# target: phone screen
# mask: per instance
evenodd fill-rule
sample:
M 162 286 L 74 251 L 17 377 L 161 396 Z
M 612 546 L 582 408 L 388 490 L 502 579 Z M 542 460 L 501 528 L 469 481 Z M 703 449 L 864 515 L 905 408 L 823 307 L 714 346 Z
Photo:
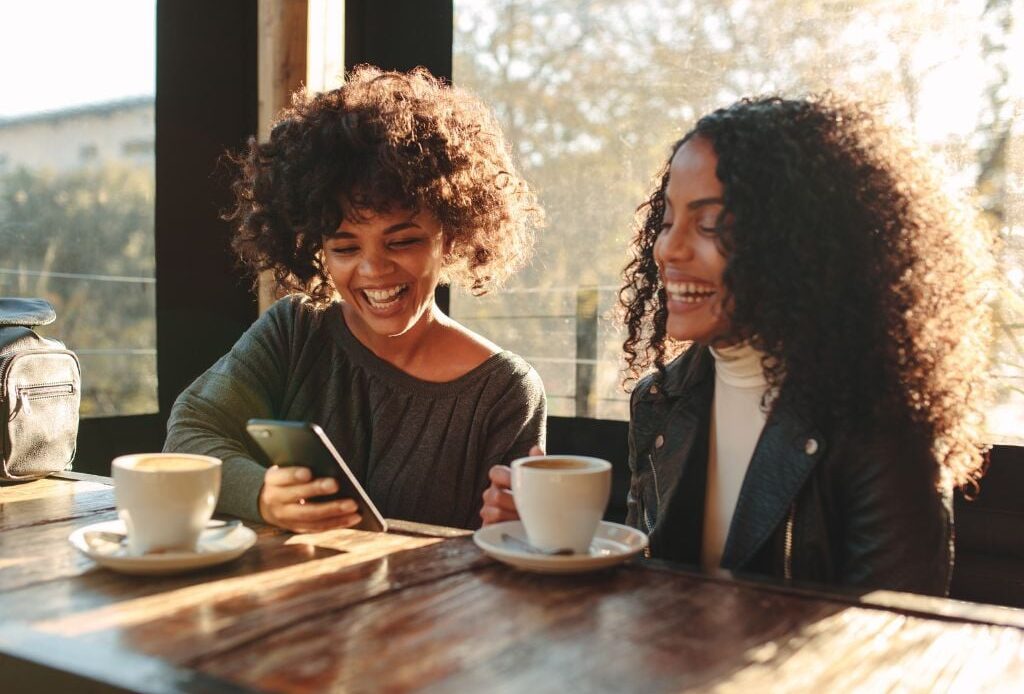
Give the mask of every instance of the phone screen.
M 277 420 L 250 419 L 246 427 L 248 433 L 266 456 L 269 463 L 280 466 L 304 466 L 312 471 L 314 478 L 330 477 L 336 480 L 340 489 L 337 493 L 309 498 L 315 502 L 346 498 L 351 498 L 357 503 L 362 520 L 355 528 L 386 532 L 386 522 L 320 427 L 314 423 Z

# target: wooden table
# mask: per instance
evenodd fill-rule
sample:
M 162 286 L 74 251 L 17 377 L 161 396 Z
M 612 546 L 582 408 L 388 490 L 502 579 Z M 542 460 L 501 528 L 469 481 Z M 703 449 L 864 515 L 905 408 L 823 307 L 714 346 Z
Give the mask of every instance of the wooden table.
M 837 596 L 705 576 L 656 562 L 638 562 L 596 574 L 557 577 L 521 573 L 489 560 L 464 532 L 404 524 L 385 536 L 348 530 L 296 537 L 261 525 L 257 545 L 232 564 L 171 577 L 131 577 L 100 569 L 65 540 L 74 528 L 115 517 L 112 491 L 104 478 L 70 475 L 0 488 L 0 691 L 17 691 L 363 691 L 656 692 L 689 689 L 729 692 L 772 691 L 1024 691 L 1024 619 L 1022 611 L 889 593 Z

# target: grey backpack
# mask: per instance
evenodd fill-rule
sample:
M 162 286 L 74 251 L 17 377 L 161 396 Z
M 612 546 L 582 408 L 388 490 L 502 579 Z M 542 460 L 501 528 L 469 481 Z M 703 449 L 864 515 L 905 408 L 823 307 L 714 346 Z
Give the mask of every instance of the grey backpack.
M 80 366 L 77 356 L 59 341 L 38 335 L 32 328 L 53 322 L 56 316 L 52 306 L 43 299 L 0 298 L 0 438 L 3 460 L 0 469 L 0 481 L 27 481 L 69 468 L 76 452 L 80 398 Z

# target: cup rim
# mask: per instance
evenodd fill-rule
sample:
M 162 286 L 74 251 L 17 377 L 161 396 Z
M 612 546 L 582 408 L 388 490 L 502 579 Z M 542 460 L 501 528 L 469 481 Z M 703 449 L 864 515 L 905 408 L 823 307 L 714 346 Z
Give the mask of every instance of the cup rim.
M 146 474 L 182 474 L 199 472 L 217 468 L 222 465 L 222 460 L 216 457 L 197 454 L 166 452 L 152 452 L 148 453 L 138 453 L 126 454 L 115 457 L 111 463 L 111 471 L 117 469 Z M 205 467 L 199 468 L 175 470 L 161 469 L 140 469 L 136 466 L 139 460 L 148 458 L 185 459 L 206 463 Z
M 518 458 L 512 461 L 510 465 L 511 469 L 523 469 L 545 473 L 553 473 L 573 475 L 590 474 L 611 470 L 612 466 L 611 462 L 605 459 L 594 457 L 569 454 L 546 454 L 538 456 L 529 456 Z M 572 469 L 549 469 L 524 467 L 530 463 L 550 459 L 557 459 L 578 461 L 592 464 L 588 467 Z

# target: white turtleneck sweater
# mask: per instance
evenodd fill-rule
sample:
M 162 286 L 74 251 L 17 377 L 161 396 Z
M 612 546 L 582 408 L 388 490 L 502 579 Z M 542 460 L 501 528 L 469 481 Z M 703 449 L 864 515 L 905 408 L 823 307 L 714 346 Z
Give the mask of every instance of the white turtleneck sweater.
M 768 385 L 761 364 L 762 354 L 746 344 L 718 349 L 710 348 L 715 361 L 715 383 L 711 417 L 701 562 L 704 569 L 710 571 L 718 569 L 740 490 L 754 450 L 766 420 L 761 404 Z

